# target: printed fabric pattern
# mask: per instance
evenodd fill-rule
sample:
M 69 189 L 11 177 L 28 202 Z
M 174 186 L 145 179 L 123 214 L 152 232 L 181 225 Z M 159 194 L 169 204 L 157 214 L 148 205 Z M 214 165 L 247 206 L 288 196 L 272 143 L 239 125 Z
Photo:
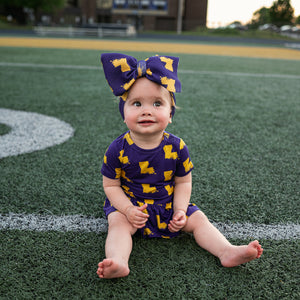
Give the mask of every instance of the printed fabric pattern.
M 112 179 L 120 179 L 122 188 L 125 193 L 134 205 L 141 206 L 145 203 L 149 204 L 146 211 L 150 216 L 144 228 L 138 231 L 145 237 L 163 237 L 168 238 L 178 235 L 178 233 L 172 233 L 168 230 L 167 225 L 172 218 L 173 214 L 173 197 L 175 181 L 175 176 L 181 177 L 187 175 L 194 168 L 190 158 L 189 151 L 183 140 L 169 133 L 164 132 L 163 139 L 161 143 L 157 148 L 149 150 L 139 148 L 131 139 L 129 132 L 126 132 L 116 139 L 109 147 L 105 153 L 101 173 L 105 176 Z M 110 203 L 108 199 L 105 200 L 104 211 L 106 215 L 116 210 Z M 189 216 L 198 209 L 194 204 L 190 204 L 186 215 Z

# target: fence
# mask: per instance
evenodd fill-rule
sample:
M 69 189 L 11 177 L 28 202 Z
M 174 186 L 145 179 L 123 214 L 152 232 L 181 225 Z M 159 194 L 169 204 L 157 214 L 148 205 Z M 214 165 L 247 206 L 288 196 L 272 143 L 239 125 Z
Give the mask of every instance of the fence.
M 136 37 L 136 31 L 134 25 L 124 24 L 100 24 L 92 27 L 74 27 L 70 26 L 68 27 L 46 26 L 38 26 L 34 27 L 34 31 L 35 31 L 37 35 L 44 36 L 50 35 L 59 36 L 66 36 L 70 37 L 83 36 L 100 37 L 98 38 L 107 37 Z

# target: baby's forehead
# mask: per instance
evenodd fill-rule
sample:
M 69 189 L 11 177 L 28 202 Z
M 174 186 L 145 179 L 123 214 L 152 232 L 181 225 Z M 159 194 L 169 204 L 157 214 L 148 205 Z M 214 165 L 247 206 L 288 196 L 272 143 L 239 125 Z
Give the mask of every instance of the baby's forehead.
M 139 77 L 141 78 L 137 78 L 131 87 L 130 90 L 135 87 L 137 86 L 141 86 L 141 85 L 145 86 L 154 87 L 160 88 L 160 87 L 164 88 L 163 86 L 145 77 Z

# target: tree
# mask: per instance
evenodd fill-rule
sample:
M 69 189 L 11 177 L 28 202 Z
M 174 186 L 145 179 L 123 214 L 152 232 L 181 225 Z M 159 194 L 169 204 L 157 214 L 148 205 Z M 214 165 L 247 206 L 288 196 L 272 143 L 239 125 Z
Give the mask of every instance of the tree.
M 267 24 L 271 23 L 270 13 L 270 9 L 265 7 L 263 7 L 258 10 L 254 12 L 251 22 L 251 26 L 252 28 L 256 28 L 260 26 L 261 25 Z
M 56 9 L 63 7 L 66 1 L 64 0 L 0 0 L 0 5 L 6 14 L 10 14 L 16 19 L 18 23 L 22 24 L 26 23 L 26 18 L 24 10 L 25 7 L 32 9 L 33 9 L 35 17 L 37 15 L 38 11 L 42 11 L 47 13 L 51 13 L 52 12 Z
M 270 19 L 272 24 L 279 26 L 288 25 L 292 24 L 293 18 L 294 10 L 290 3 L 290 0 L 278 0 L 273 2 L 273 4 L 270 8 Z

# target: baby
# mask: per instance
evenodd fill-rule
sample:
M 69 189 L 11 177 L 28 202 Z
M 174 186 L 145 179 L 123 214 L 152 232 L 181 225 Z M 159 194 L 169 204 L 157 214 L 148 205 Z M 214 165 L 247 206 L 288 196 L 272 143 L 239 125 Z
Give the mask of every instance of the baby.
M 258 241 L 253 241 L 247 245 L 236 246 L 231 244 L 210 222 L 203 212 L 194 204 L 190 203 L 192 184 L 192 172 L 193 166 L 188 149 L 183 140 L 165 131 L 174 116 L 176 105 L 174 92 L 181 92 L 181 84 L 177 77 L 178 58 L 169 56 L 154 56 L 138 62 L 135 58 L 122 54 L 108 53 L 102 54 L 101 58 L 106 78 L 115 95 L 120 97 L 119 110 L 129 130 L 112 142 L 105 154 L 101 171 L 103 176 L 103 187 L 107 197 L 104 206 L 104 211 L 108 220 L 108 232 L 105 248 L 106 258 L 98 264 L 97 274 L 101 278 L 114 278 L 127 276 L 130 271 L 128 263 L 132 248 L 132 236 L 137 233 L 146 238 L 171 238 L 177 236 L 181 231 L 192 233 L 198 245 L 219 258 L 221 263 L 225 267 L 233 267 L 261 257 L 263 250 Z

